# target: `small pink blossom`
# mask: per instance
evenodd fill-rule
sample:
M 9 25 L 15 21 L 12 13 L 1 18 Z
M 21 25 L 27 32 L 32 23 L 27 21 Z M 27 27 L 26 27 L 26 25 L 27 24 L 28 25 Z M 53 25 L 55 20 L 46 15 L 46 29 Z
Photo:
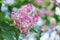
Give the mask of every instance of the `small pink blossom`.
M 14 12 L 12 12 L 11 16 L 13 20 L 16 20 L 17 16 L 16 18 L 16 13 Z
M 43 2 L 45 1 L 41 0 L 35 0 L 35 1 L 38 6 L 43 5 Z
M 35 13 L 32 17 L 35 22 L 37 22 L 39 18 L 40 15 L 36 13 L 36 15 Z
M 19 31 L 23 34 L 26 34 L 27 35 L 29 31 L 27 28 L 21 27 L 20 28 L 21 31 Z
M 53 16 L 55 14 L 51 11 L 49 10 L 45 10 L 47 11 L 45 12 L 47 16 Z

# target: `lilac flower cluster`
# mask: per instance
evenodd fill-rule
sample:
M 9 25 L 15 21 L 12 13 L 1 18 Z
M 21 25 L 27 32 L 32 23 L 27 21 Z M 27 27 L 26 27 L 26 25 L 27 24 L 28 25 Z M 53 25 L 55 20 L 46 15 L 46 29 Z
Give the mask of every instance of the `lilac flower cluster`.
M 34 9 L 34 6 L 32 4 L 28 4 L 26 5 L 25 5 L 19 9 L 17 13 L 13 12 L 12 11 L 11 17 L 14 21 L 14 25 L 18 26 L 16 27 L 19 28 L 21 33 L 26 34 L 28 34 L 30 28 L 33 28 L 35 23 L 37 22 L 40 16 L 39 14 L 35 13 L 34 12 L 32 16 L 30 16 L 30 12 L 31 14 Z

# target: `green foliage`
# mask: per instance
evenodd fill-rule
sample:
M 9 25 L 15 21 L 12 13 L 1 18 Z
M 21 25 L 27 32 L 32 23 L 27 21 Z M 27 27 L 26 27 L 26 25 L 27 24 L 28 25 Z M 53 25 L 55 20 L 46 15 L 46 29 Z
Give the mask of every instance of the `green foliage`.
M 19 33 L 19 29 L 18 29 L 14 26 L 10 26 L 10 25 L 13 21 L 11 19 L 5 18 L 1 18 L 0 21 L 0 39 L 2 40 L 6 39 L 7 40 L 16 40 L 13 38 L 17 38 L 15 39 L 18 40 L 20 32 Z
M 56 5 L 55 5 L 50 9 L 53 11 L 55 11 L 56 7 Z
M 0 3 L 4 3 L 3 0 L 0 0 Z
M 36 33 L 38 32 L 33 28 L 32 27 L 29 31 L 33 33 L 35 32 Z
M 49 6 L 50 4 L 50 2 L 44 2 L 45 6 Z
M 1 12 L 0 13 L 0 18 L 1 18 L 5 17 L 5 13 Z

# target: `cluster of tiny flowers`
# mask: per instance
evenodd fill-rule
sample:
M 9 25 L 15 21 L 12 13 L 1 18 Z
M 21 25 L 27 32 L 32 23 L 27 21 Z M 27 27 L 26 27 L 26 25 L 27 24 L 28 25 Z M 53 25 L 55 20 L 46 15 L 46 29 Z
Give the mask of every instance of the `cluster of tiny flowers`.
M 40 17 L 38 13 L 33 13 L 31 17 L 30 14 L 31 13 L 35 10 L 35 8 L 32 4 L 28 4 L 23 6 L 18 10 L 18 12 L 17 13 L 13 12 L 12 11 L 11 17 L 14 21 L 14 25 L 18 26 L 16 27 L 19 28 L 21 33 L 26 34 L 28 34 L 30 28 L 33 28 L 35 23 L 38 21 L 39 17 Z
M 49 16 L 53 16 L 54 14 L 55 13 L 49 10 L 42 10 L 42 9 L 39 11 L 41 17 L 42 16 L 44 15 Z
M 42 0 L 35 0 L 35 1 L 38 6 L 42 5 L 44 1 Z

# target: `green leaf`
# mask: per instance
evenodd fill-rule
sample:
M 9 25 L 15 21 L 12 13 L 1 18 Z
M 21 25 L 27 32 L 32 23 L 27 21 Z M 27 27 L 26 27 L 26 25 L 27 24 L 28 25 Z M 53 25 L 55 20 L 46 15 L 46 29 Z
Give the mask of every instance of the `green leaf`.
M 51 11 L 55 11 L 56 7 L 56 5 L 54 5 L 51 9 Z
M 4 39 L 9 40 L 14 40 L 14 39 L 13 35 L 9 32 L 2 32 L 2 37 L 3 35 Z
M 0 19 L 5 17 L 5 13 L 1 12 L 0 13 Z
M 33 28 L 32 27 L 29 31 L 33 33 L 33 32 L 37 33 L 37 31 Z
M 10 39 L 6 36 L 9 35 L 10 37 L 13 37 L 14 36 L 16 38 L 16 40 L 18 40 L 20 33 L 19 29 L 14 26 L 10 26 L 10 21 L 12 20 L 6 18 L 2 18 L 0 19 L 0 28 L 3 33 L 2 33 L 3 36 L 4 37 L 6 38 L 6 40 Z M 11 34 L 12 36 L 10 36 Z M 13 40 L 13 38 L 11 38 Z M 8 34 L 6 35 L 6 34 Z
M 0 0 L 0 3 L 4 3 L 3 0 Z
M 3 21 L 8 24 L 12 24 L 13 22 L 13 20 L 9 18 L 3 17 L 5 18 L 1 18 L 0 20 Z
M 0 40 L 4 40 L 4 37 L 3 39 L 1 28 L 0 30 Z
M 7 30 L 5 31 L 11 30 L 10 24 L 9 26 L 7 23 L 6 23 L 0 20 L 0 29 Z
M 8 10 L 11 14 L 12 11 L 13 6 L 12 8 L 12 6 L 8 5 Z
M 48 6 L 50 5 L 50 2 L 44 2 L 45 5 Z
M 20 33 L 19 29 L 14 26 L 12 26 L 12 30 L 13 30 L 15 34 L 13 35 L 17 38 L 15 39 L 18 40 Z
M 37 40 L 40 40 L 40 36 L 38 34 L 37 36 Z

